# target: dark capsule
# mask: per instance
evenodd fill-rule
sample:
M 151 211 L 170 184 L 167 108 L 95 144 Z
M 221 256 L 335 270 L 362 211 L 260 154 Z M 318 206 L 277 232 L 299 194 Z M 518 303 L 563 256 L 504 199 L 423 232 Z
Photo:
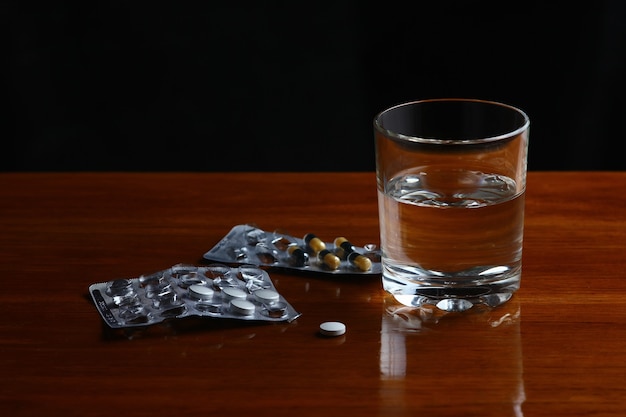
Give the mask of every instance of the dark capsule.
M 326 249 L 326 246 L 324 242 L 315 235 L 311 233 L 309 233 L 305 235 L 303 239 L 308 248 L 310 248 L 313 253 L 317 254 L 322 251 Z
M 290 245 L 287 249 L 289 256 L 290 261 L 293 266 L 300 267 L 305 266 L 308 262 L 308 255 L 303 249 L 296 245 Z
M 355 251 L 355 249 L 351 242 L 350 242 L 344 237 L 337 237 L 334 241 L 335 248 L 335 252 L 340 258 L 345 260 L 349 254 Z
M 372 264 L 371 260 L 367 257 L 353 250 L 347 257 L 348 261 L 362 271 L 367 271 L 371 269 Z
M 318 253 L 318 259 L 331 270 L 335 270 L 340 267 L 341 261 L 335 254 L 327 249 L 324 249 Z

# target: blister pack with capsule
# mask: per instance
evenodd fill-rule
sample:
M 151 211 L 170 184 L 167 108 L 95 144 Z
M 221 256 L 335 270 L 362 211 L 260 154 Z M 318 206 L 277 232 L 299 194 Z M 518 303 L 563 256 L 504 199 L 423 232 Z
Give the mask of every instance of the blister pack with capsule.
M 346 237 L 337 237 L 331 242 L 324 241 L 313 233 L 308 233 L 301 238 L 297 238 L 280 231 L 269 232 L 252 225 L 247 224 L 234 226 L 228 234 L 211 249 L 203 255 L 204 260 L 234 264 L 250 264 L 275 268 L 331 274 L 352 274 L 373 275 L 381 273 L 380 252 L 374 244 L 368 244 L 361 247 L 354 246 Z
M 205 266 L 198 266 L 179 264 L 165 270 L 133 278 L 124 278 L 93 284 L 88 288 L 97 309 L 110 328 L 122 328 L 152 325 L 170 319 L 176 319 L 192 316 L 227 319 L 250 320 L 276 322 L 291 321 L 301 315 L 276 290 L 267 272 L 257 267 L 250 265 L 232 267 L 222 264 L 213 264 Z

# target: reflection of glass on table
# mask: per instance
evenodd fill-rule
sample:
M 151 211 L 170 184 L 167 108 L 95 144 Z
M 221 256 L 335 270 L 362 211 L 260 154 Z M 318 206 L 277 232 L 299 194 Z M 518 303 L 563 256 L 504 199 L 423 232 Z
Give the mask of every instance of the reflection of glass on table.
M 427 412 L 436 409 L 441 410 L 453 404 L 457 408 L 461 407 L 468 413 L 518 417 L 523 415 L 521 407 L 525 399 L 520 329 L 521 312 L 519 303 L 515 297 L 505 304 L 495 309 L 478 308 L 462 313 L 446 313 L 434 308 L 412 308 L 400 304 L 387 294 L 384 299 L 381 329 L 380 372 L 380 415 L 387 415 L 410 411 Z

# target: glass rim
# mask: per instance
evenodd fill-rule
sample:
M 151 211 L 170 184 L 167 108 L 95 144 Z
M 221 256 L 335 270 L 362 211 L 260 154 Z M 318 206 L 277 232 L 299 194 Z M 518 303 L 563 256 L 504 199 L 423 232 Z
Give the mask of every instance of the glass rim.
M 373 121 L 375 129 L 379 132 L 391 138 L 425 144 L 450 145 L 468 145 L 495 142 L 508 139 L 516 136 L 529 129 L 530 125 L 530 119 L 524 111 L 514 106 L 496 101 L 468 98 L 437 98 L 429 99 L 415 100 L 401 103 L 387 108 L 376 114 Z M 388 113 L 398 109 L 421 104 L 433 103 L 435 102 L 479 103 L 508 109 L 523 117 L 523 121 L 520 126 L 508 132 L 498 135 L 472 139 L 441 139 L 407 135 L 384 128 L 380 123 L 383 116 Z

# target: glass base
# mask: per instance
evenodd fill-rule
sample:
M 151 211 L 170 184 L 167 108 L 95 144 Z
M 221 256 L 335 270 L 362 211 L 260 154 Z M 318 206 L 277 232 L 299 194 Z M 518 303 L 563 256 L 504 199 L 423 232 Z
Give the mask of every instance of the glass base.
M 495 307 L 508 301 L 519 288 L 521 276 L 521 265 L 515 268 L 503 267 L 489 267 L 475 268 L 471 274 L 466 271 L 452 275 L 445 275 L 438 273 L 427 274 L 423 271 L 409 276 L 406 269 L 398 270 L 391 269 L 388 265 L 384 265 L 382 281 L 384 290 L 393 295 L 398 302 L 408 307 L 419 307 L 427 305 L 432 305 L 445 312 L 459 312 L 467 310 L 476 305 L 484 305 L 490 307 Z M 486 274 L 485 271 L 493 271 L 493 274 Z

